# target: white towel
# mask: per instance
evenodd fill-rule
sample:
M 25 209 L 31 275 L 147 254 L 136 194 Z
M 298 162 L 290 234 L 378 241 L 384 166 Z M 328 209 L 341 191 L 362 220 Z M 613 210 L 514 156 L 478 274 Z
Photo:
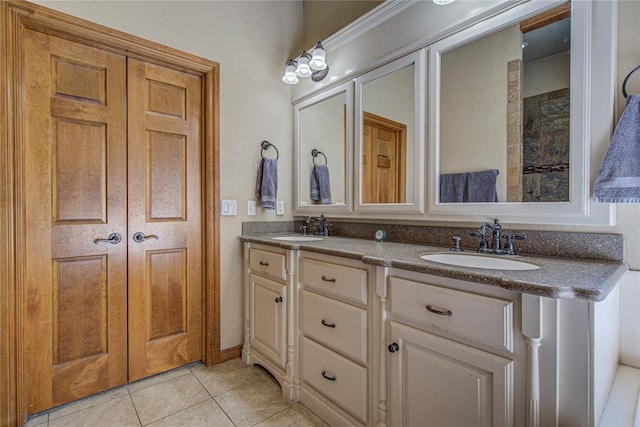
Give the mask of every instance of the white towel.
M 594 197 L 596 201 L 608 203 L 640 203 L 640 95 L 628 95 L 627 104 L 613 135 L 594 184 Z
M 256 196 L 260 201 L 261 207 L 267 209 L 276 209 L 277 191 L 278 180 L 277 175 L 277 159 L 269 158 L 263 158 L 259 166 L 256 185 Z

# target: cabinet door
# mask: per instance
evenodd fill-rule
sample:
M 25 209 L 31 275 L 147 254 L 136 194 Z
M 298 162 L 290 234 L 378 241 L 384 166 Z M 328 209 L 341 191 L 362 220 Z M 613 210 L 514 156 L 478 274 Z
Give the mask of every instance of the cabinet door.
M 394 322 L 389 322 L 390 342 L 397 344 L 397 351 L 387 353 L 389 373 L 389 413 L 391 426 L 436 426 L 440 427 L 493 426 L 513 425 L 513 361 Z
M 250 309 L 251 315 L 250 338 L 252 348 L 256 349 L 284 369 L 286 361 L 286 318 L 287 312 L 285 299 L 286 293 L 286 285 L 252 274 L 250 278 Z

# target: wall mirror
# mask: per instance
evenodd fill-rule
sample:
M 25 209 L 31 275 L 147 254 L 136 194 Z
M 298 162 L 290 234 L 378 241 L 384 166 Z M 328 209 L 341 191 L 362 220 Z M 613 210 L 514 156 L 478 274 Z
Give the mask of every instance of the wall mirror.
M 377 68 L 355 79 L 355 121 L 354 134 L 356 142 L 356 150 L 354 167 L 357 191 L 356 200 L 356 210 L 360 212 L 424 212 L 424 198 L 424 98 L 425 94 L 424 61 L 424 49 Z
M 295 129 L 297 178 L 294 188 L 296 199 L 296 210 L 302 213 L 317 212 L 351 212 L 352 168 L 352 137 L 353 85 L 349 82 L 336 87 L 296 104 L 294 123 Z
M 429 72 L 430 109 L 429 116 L 429 214 L 440 215 L 513 215 L 521 222 L 588 223 L 609 221 L 609 207 L 590 205 L 589 200 L 590 117 L 593 113 L 588 103 L 593 86 L 600 75 L 591 61 L 592 5 L 587 2 L 551 2 L 541 6 L 532 2 L 515 8 L 444 39 L 430 47 Z

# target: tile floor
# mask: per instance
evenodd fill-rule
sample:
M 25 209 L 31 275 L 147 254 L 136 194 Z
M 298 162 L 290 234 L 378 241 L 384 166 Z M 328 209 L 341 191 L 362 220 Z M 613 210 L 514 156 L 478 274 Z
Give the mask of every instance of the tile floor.
M 328 426 L 300 403 L 291 402 L 282 397 L 280 387 L 272 377 L 260 368 L 246 366 L 239 358 L 208 368 L 199 363 L 194 364 L 145 379 L 50 410 L 46 413 L 36 414 L 28 419 L 25 425 L 29 427 L 88 426 L 94 427 L 107 426 L 111 427 L 140 426 L 217 426 L 257 426 L 261 427 L 276 426 Z

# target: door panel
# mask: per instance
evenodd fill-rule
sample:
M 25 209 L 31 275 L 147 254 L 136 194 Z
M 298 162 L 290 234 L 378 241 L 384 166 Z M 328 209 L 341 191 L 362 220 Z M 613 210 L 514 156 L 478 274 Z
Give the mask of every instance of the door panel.
M 406 174 L 405 170 L 406 160 L 406 125 L 364 111 L 363 124 L 363 187 L 362 203 L 404 203 L 406 190 Z
M 128 59 L 129 113 L 128 146 L 129 212 L 129 379 L 134 380 L 168 370 L 201 359 L 202 351 L 201 319 L 202 315 L 201 216 L 201 187 L 200 172 L 201 150 L 201 78 L 139 61 Z M 151 237 L 139 243 L 131 240 L 136 231 Z
M 24 97 L 28 109 L 25 115 L 24 179 L 25 233 L 24 261 L 26 266 L 24 281 L 24 385 L 29 414 L 126 383 L 126 315 L 127 257 L 126 244 L 94 243 L 94 239 L 105 238 L 112 233 L 126 234 L 126 62 L 122 56 L 32 31 L 25 30 Z

